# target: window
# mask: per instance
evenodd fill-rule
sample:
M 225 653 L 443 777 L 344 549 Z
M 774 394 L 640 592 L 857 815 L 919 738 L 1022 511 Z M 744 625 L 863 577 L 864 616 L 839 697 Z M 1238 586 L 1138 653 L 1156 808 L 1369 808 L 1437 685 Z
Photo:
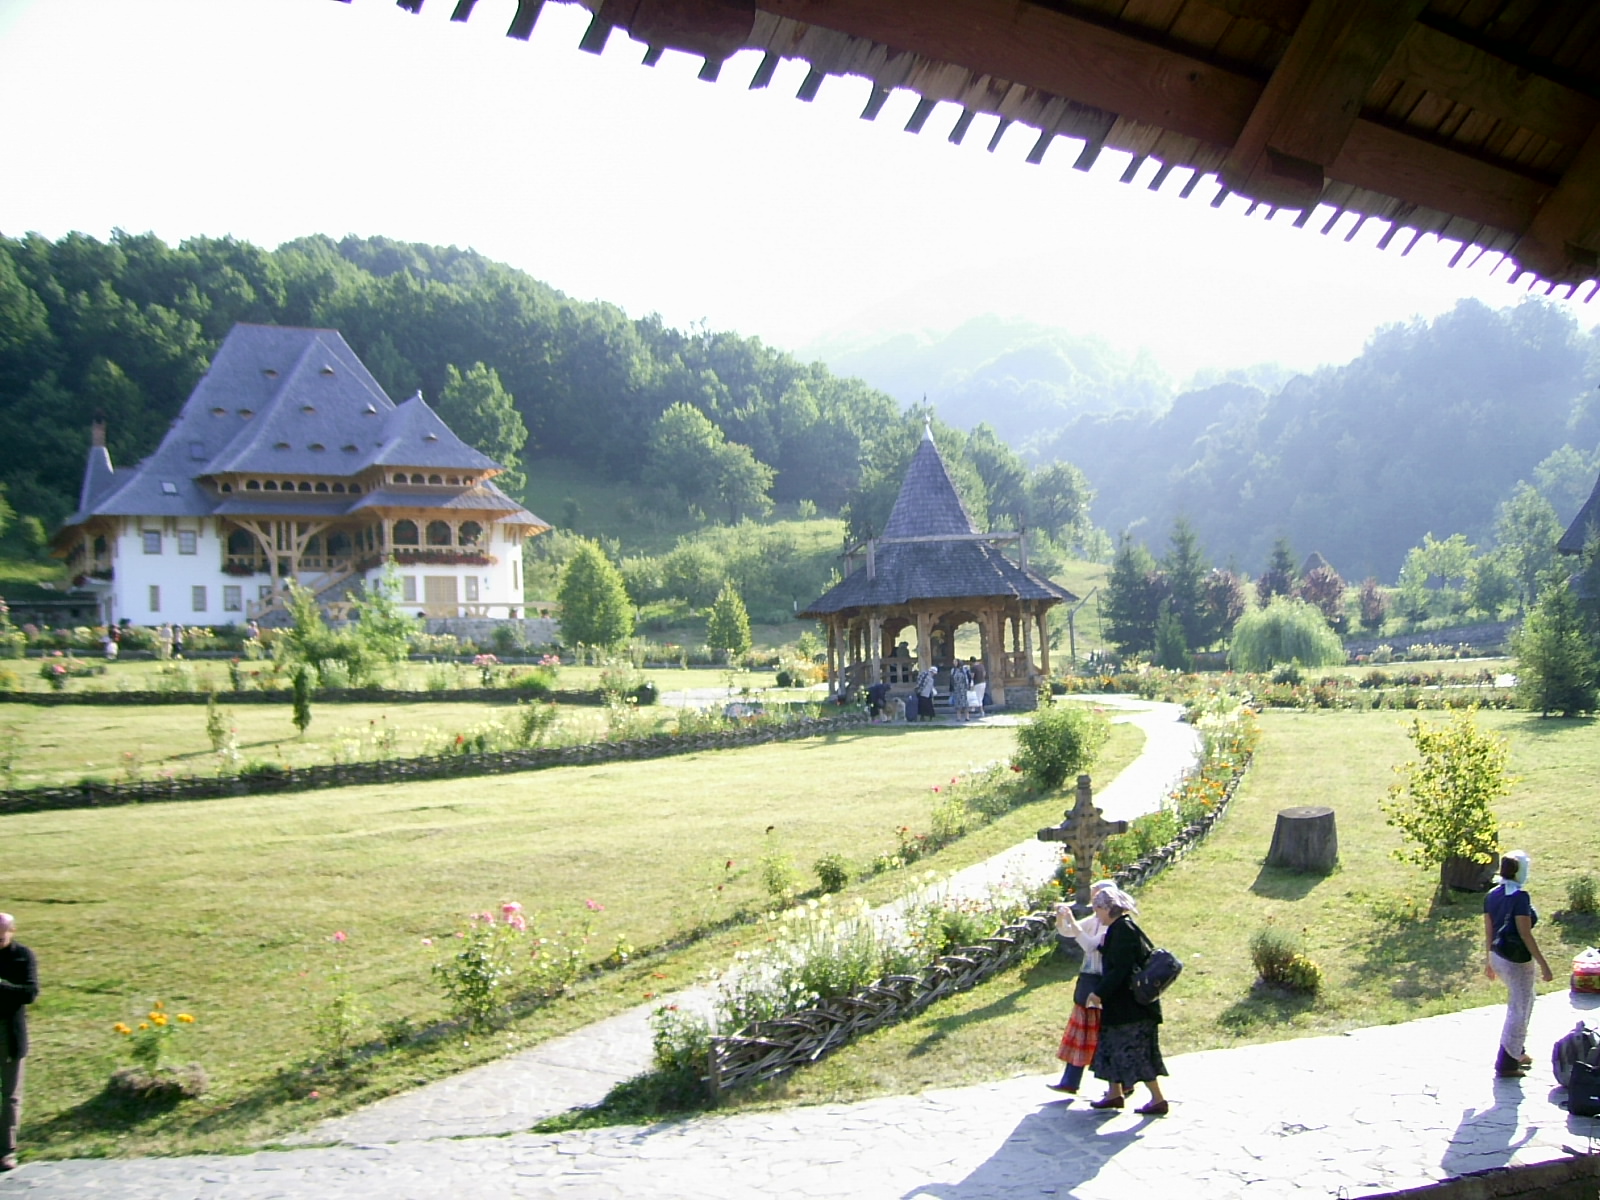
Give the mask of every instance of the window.
M 179 555 L 193 555 L 197 553 L 197 532 L 189 530 L 181 530 L 177 532 L 178 548 Z
M 258 586 L 258 598 L 263 600 L 268 598 L 272 593 L 272 588 L 270 584 L 263 584 Z
M 149 608 L 151 612 L 160 612 L 160 589 L 159 585 L 149 585 Z
M 415 602 L 417 598 L 417 581 L 415 576 L 406 575 L 401 577 L 402 591 L 402 601 L 410 603 Z
M 427 544 L 431 546 L 449 546 L 452 542 L 452 531 L 450 525 L 443 521 L 435 521 L 429 523 L 427 527 Z
M 205 585 L 194 585 L 191 589 L 192 608 L 193 612 L 202 613 L 207 611 L 207 589 Z
M 479 581 L 478 577 L 470 576 L 464 577 L 464 597 L 467 602 L 476 602 L 479 598 Z
M 162 536 L 160 530 L 143 530 L 141 533 L 144 555 L 160 555 L 162 551 Z
M 242 588 L 238 585 L 225 585 L 223 589 L 223 608 L 225 612 L 237 612 L 242 611 Z
M 414 546 L 419 544 L 419 537 L 416 523 L 408 519 L 404 519 L 395 523 L 393 530 L 393 540 L 395 545 L 410 545 Z
M 474 546 L 478 545 L 482 537 L 483 530 L 481 525 L 474 521 L 466 521 L 460 527 L 458 534 L 458 541 L 461 546 Z

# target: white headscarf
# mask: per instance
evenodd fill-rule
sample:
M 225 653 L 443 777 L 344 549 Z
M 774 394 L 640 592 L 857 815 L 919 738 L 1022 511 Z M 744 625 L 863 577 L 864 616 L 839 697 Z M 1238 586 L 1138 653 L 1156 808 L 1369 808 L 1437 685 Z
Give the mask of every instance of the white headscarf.
M 1516 850 L 1504 857 L 1517 861 L 1518 866 L 1515 874 L 1509 878 L 1502 875 L 1503 892 L 1507 895 L 1514 894 L 1527 884 L 1531 870 L 1531 860 L 1526 851 Z
M 1138 911 L 1137 904 L 1131 896 L 1110 881 L 1106 881 L 1103 886 L 1099 884 L 1094 885 L 1096 889 L 1090 901 L 1097 907 L 1104 907 L 1114 909 L 1132 915 L 1137 915 Z

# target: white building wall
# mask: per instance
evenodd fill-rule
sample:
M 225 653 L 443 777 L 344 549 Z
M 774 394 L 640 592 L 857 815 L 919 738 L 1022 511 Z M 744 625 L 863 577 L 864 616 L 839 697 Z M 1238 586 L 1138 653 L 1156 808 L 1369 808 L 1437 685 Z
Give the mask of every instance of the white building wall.
M 122 518 L 122 528 L 114 540 L 112 619 L 119 622 L 125 619 L 136 625 L 180 624 L 212 626 L 244 622 L 243 604 L 255 595 L 256 580 L 229 576 L 222 571 L 224 546 L 213 517 L 143 518 Z M 240 587 L 241 611 L 225 611 L 225 587 Z M 146 552 L 146 534 L 152 535 L 151 544 L 159 553 Z M 192 545 L 192 553 L 183 552 Z

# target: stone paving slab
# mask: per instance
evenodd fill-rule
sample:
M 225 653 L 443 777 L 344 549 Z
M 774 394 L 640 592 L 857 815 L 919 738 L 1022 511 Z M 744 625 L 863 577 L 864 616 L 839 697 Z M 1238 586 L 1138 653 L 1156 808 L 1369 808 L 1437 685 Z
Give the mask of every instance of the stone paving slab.
M 1558 1107 L 1547 1047 L 1580 1016 L 1596 1017 L 1595 999 L 1554 992 L 1538 1000 L 1529 1044 L 1536 1063 L 1526 1080 L 1497 1080 L 1490 1069 L 1504 1008 L 1499 1006 L 1338 1035 L 1169 1057 L 1172 1114 L 1164 1119 L 1097 1113 L 1043 1089 L 1052 1074 L 861 1102 L 706 1117 L 653 1127 L 621 1127 L 555 1135 L 400 1142 L 254 1153 L 246 1156 L 27 1163 L 0 1181 L 0 1197 L 234 1200 L 371 1197 L 417 1200 L 516 1197 L 664 1197 L 929 1200 L 1010 1200 L 1031 1195 L 1123 1200 L 1134 1196 L 1229 1200 L 1239 1197 L 1357 1197 L 1418 1186 L 1489 1167 L 1533 1164 L 1593 1150 L 1600 1120 L 1571 1117 Z

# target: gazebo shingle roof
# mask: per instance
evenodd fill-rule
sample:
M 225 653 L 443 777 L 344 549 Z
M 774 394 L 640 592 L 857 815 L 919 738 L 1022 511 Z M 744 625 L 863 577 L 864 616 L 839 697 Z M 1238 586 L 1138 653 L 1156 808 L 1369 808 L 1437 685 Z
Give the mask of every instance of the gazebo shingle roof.
M 1580 510 L 1557 544 L 1557 551 L 1562 554 L 1577 555 L 1583 552 L 1586 540 L 1591 527 L 1600 528 L 1600 479 L 1597 479 L 1595 487 L 1589 498 Z
M 854 608 L 893 606 L 916 600 L 1011 596 L 1026 600 L 1073 601 L 1075 595 L 1014 562 L 980 532 L 960 498 L 929 431 L 911 462 L 882 539 L 872 543 L 872 571 L 862 565 L 800 613 L 801 617 L 813 618 Z

